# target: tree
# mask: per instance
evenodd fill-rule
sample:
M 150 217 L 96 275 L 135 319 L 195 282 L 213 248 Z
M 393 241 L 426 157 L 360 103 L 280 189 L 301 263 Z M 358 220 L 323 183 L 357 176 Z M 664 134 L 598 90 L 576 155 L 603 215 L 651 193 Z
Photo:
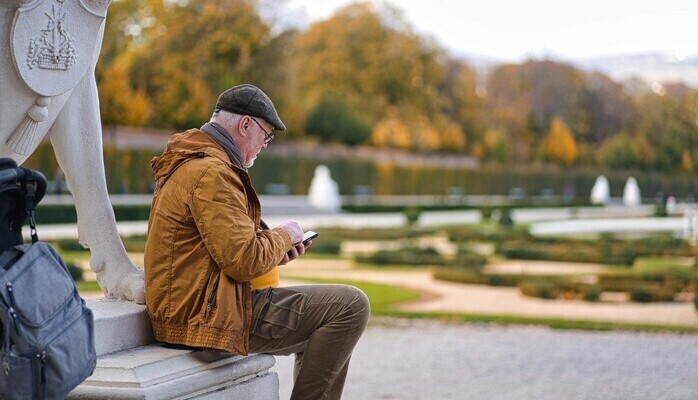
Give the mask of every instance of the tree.
M 412 139 L 410 133 L 410 128 L 403 123 L 398 116 L 396 110 L 390 110 L 387 116 L 374 125 L 372 132 L 371 141 L 372 144 L 380 147 L 392 147 L 405 150 L 412 148 Z
M 552 119 L 550 130 L 545 142 L 545 153 L 548 158 L 562 165 L 572 165 L 576 161 L 578 154 L 577 146 L 572 132 L 566 124 L 557 116 Z
M 378 121 L 385 116 L 390 107 L 412 106 L 427 113 L 439 111 L 439 96 L 437 88 L 442 76 L 443 68 L 438 61 L 444 51 L 412 32 L 407 23 L 399 22 L 400 15 L 389 23 L 368 3 L 355 3 L 340 10 L 329 19 L 315 23 L 298 36 L 295 44 L 294 69 L 297 73 L 298 88 L 303 100 L 302 106 L 310 109 L 324 93 L 329 92 L 342 96 L 349 106 L 364 113 L 370 122 Z
M 256 12 L 256 2 L 252 0 L 192 0 L 175 2 L 159 0 L 121 0 L 113 5 L 106 29 L 116 37 L 106 39 L 102 59 L 103 64 L 98 69 L 98 78 L 101 84 L 106 83 L 105 72 L 117 73 L 114 66 L 120 59 L 120 54 L 129 53 L 129 66 L 126 71 L 119 70 L 122 78 L 126 76 L 134 93 L 145 93 L 152 107 L 148 125 L 169 128 L 183 128 L 199 125 L 209 118 L 217 94 L 237 83 L 248 82 L 254 54 L 267 43 L 271 29 Z
M 353 145 L 360 144 L 366 141 L 371 135 L 371 129 L 369 125 L 339 97 L 331 94 L 325 94 L 321 98 L 316 107 L 312 110 L 308 116 L 306 124 L 306 131 L 311 135 L 317 136 L 326 141 L 338 141 L 346 144 Z
M 152 109 L 150 100 L 144 91 L 132 88 L 128 73 L 131 65 L 130 53 L 123 53 L 108 67 L 103 70 L 101 79 L 98 86 L 100 94 L 100 110 L 103 123 L 109 125 L 119 125 L 144 126 L 150 117 Z

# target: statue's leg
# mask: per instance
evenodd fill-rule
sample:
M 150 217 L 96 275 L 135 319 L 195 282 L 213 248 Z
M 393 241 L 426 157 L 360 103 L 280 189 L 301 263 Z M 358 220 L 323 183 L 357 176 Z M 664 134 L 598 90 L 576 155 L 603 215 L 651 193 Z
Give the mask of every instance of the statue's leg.
M 114 214 L 107 192 L 103 156 L 101 127 L 96 83 L 93 75 L 87 74 L 70 96 L 49 133 L 58 161 L 72 190 L 77 211 L 80 242 L 91 250 L 91 267 L 96 273 L 99 284 L 107 297 L 134 301 L 141 304 L 145 302 L 143 271 L 135 266 L 130 260 L 118 235 Z

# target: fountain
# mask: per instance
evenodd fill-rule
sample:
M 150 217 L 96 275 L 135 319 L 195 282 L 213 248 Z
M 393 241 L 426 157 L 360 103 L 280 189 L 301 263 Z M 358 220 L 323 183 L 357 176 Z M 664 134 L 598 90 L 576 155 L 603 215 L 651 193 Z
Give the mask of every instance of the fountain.
M 338 185 L 331 177 L 329 168 L 324 165 L 318 165 L 315 170 L 308 192 L 308 199 L 311 204 L 319 209 L 323 210 L 336 212 L 340 210 L 341 206 L 341 201 L 339 193 Z
M 590 200 L 591 204 L 600 204 L 605 205 L 609 203 L 610 197 L 610 189 L 608 179 L 603 175 L 597 176 L 597 178 L 593 187 L 591 191 Z
M 623 205 L 630 207 L 636 207 L 641 205 L 641 196 L 639 187 L 637 182 L 634 177 L 629 177 L 626 182 L 624 189 L 623 196 Z

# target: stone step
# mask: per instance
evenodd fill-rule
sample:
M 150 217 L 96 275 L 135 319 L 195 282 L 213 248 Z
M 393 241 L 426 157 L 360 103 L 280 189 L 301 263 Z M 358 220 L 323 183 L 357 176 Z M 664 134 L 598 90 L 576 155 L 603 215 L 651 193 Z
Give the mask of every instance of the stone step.
M 244 357 L 216 351 L 181 349 L 171 348 L 161 344 L 146 345 L 99 357 L 95 372 L 69 395 L 68 399 L 219 399 L 278 399 L 278 379 L 277 374 L 268 370 L 276 363 L 272 355 L 255 355 Z
M 87 305 L 93 311 L 95 326 L 95 344 L 98 357 L 103 355 L 154 343 L 151 325 L 147 314 L 145 305 L 139 305 L 134 303 L 103 298 L 85 300 Z
M 215 399 L 278 400 L 278 376 L 269 370 L 275 363 L 274 357 L 269 355 L 253 355 L 245 357 L 212 350 L 199 350 L 177 348 L 154 342 L 150 321 L 144 305 L 101 298 L 86 300 L 87 306 L 94 312 L 95 330 L 95 344 L 98 357 L 95 372 L 69 395 L 68 399 Z

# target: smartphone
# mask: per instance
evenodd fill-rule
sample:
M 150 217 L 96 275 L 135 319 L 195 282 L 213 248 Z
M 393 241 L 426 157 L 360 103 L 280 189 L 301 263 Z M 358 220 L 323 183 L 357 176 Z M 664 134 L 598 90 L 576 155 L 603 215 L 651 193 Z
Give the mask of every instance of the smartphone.
M 306 232 L 305 231 L 302 241 L 302 243 L 305 245 L 310 241 L 315 238 L 319 235 L 317 232 L 310 230 Z

